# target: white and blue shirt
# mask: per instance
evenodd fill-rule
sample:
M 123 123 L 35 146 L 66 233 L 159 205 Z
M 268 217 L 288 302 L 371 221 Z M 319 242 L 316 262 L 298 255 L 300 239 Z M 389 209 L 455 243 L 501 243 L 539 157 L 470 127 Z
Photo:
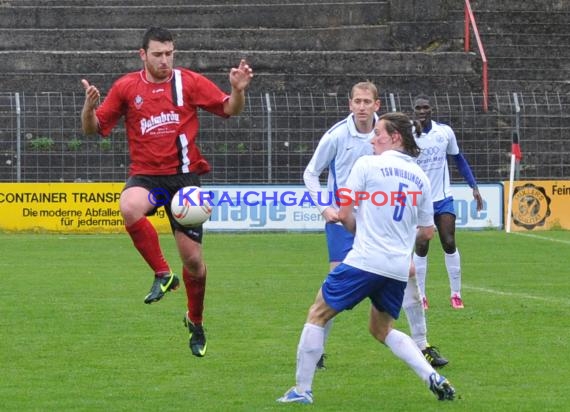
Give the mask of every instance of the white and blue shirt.
M 369 155 L 373 153 L 371 141 L 374 136 L 373 130 L 369 133 L 360 133 L 356 128 L 352 112 L 349 116 L 332 126 L 322 137 L 311 159 L 304 172 L 303 179 L 313 201 L 321 213 L 327 206 L 327 201 L 341 188 L 345 187 L 346 181 L 356 160 L 364 155 Z M 322 172 L 328 167 L 329 171 L 327 185 L 327 193 L 324 193 L 319 178 Z M 333 201 L 330 206 L 338 210 L 337 204 Z M 375 122 L 379 117 L 374 114 Z
M 452 129 L 447 125 L 431 121 L 431 127 L 427 132 L 423 131 L 420 137 L 415 138 L 417 144 L 421 150 L 420 156 L 417 158 L 417 162 L 429 178 L 432 189 L 432 197 L 433 201 L 439 201 L 451 196 L 451 186 L 447 155 L 455 155 L 459 154 L 459 149 L 456 137 Z
M 352 190 L 353 200 L 355 192 L 366 192 L 370 194 L 370 199 L 360 201 L 356 215 L 356 232 L 353 247 L 343 262 L 356 268 L 402 281 L 407 283 L 412 252 L 414 247 L 417 226 L 434 226 L 430 180 L 417 164 L 415 158 L 395 150 L 390 150 L 378 155 L 364 156 L 357 160 L 346 183 L 347 189 Z M 406 193 L 404 205 L 399 202 L 392 202 L 392 193 Z M 414 197 L 410 192 L 422 192 Z M 385 198 L 387 203 L 382 204 Z

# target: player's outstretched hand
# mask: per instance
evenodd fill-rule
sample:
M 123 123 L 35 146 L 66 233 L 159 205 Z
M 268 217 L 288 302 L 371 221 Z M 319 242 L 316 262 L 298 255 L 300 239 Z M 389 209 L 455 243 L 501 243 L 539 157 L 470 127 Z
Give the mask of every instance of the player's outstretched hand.
M 232 88 L 242 92 L 248 86 L 250 82 L 253 77 L 253 71 L 244 59 L 242 59 L 238 67 L 231 69 L 229 78 Z
M 96 108 L 99 102 L 100 98 L 100 93 L 98 89 L 94 86 L 89 84 L 89 83 L 86 79 L 82 79 L 81 82 L 85 90 L 85 106 L 86 106 L 92 109 Z

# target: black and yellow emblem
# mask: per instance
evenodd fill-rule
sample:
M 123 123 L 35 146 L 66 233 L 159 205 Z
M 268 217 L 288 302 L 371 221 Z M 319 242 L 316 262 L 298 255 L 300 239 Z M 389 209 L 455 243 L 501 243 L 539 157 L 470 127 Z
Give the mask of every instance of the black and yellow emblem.
M 544 188 L 535 186 L 529 182 L 523 186 L 514 187 L 512 205 L 513 203 L 512 214 L 514 224 L 518 225 L 530 230 L 537 226 L 543 226 L 547 217 L 549 217 L 551 213 L 550 207 L 551 199 L 547 196 Z

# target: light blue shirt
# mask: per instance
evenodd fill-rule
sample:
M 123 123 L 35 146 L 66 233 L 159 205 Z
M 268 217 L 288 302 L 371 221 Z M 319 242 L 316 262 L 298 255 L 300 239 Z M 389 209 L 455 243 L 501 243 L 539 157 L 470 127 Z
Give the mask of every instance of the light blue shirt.
M 373 130 L 369 133 L 359 133 L 356 128 L 352 112 L 349 116 L 332 126 L 322 137 L 303 175 L 304 182 L 314 202 L 321 213 L 327 206 L 321 204 L 331 197 L 329 193 L 335 194 L 338 189 L 345 187 L 348 176 L 356 160 L 364 155 L 369 155 L 373 153 L 371 141 L 374 136 Z M 327 188 L 328 193 L 324 193 L 319 178 L 323 171 L 329 169 Z M 332 207 L 338 209 L 337 205 L 333 202 Z M 375 113 L 375 122 L 379 118 Z

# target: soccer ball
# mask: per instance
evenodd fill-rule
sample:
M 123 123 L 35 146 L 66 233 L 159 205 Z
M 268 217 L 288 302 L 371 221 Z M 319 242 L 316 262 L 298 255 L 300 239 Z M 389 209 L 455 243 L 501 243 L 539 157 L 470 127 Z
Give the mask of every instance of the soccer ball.
M 202 188 L 195 186 L 190 186 L 179 189 L 173 196 L 171 202 L 171 211 L 175 220 L 183 226 L 188 227 L 194 227 L 199 226 L 208 220 L 212 212 L 212 208 L 208 196 L 201 196 Z

